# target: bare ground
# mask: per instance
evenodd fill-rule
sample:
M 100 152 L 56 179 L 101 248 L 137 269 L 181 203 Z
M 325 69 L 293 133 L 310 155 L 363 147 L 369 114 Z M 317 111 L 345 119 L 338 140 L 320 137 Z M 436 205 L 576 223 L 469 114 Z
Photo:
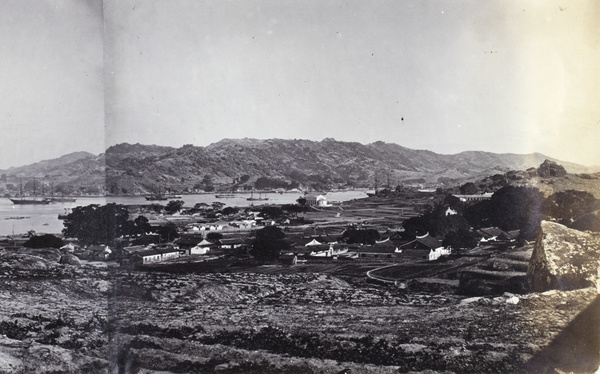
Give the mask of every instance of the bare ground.
M 91 372 L 108 372 L 111 368 L 124 373 L 190 372 L 259 373 L 336 373 L 350 370 L 354 373 L 428 372 L 453 373 L 545 372 L 549 367 L 560 367 L 561 363 L 531 360 L 542 352 L 597 295 L 594 289 L 536 294 L 467 298 L 450 293 L 411 292 L 390 286 L 377 286 L 345 280 L 331 274 L 285 272 L 290 267 L 270 267 L 262 273 L 183 274 L 129 272 L 106 269 L 81 269 L 51 264 L 44 270 L 2 272 L 0 283 L 0 372 L 12 373 Z

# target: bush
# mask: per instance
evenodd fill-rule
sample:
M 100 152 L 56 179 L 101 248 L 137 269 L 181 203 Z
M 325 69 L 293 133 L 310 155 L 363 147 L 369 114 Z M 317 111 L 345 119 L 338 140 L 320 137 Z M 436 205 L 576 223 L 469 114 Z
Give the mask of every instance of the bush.
M 64 243 L 62 239 L 51 234 L 47 234 L 40 236 L 35 236 L 31 237 L 28 241 L 24 243 L 24 246 L 30 248 L 58 248 L 63 247 Z

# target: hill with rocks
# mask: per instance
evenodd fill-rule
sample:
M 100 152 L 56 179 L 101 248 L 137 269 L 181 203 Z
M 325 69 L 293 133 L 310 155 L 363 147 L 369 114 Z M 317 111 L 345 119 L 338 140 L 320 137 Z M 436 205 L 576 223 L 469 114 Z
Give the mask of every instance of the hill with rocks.
M 595 198 L 600 198 L 600 173 L 577 173 L 573 171 L 569 171 L 562 165 L 547 159 L 537 167 L 532 167 L 525 170 L 512 170 L 505 173 L 500 173 L 488 176 L 477 181 L 469 182 L 460 187 L 461 193 L 472 193 L 493 192 L 503 187 L 508 185 L 530 187 L 534 187 L 540 190 L 546 197 L 558 192 L 562 192 L 570 190 L 579 191 L 585 191 L 591 193 Z
M 75 152 L 50 160 L 46 160 L 29 165 L 0 170 L 0 193 L 15 195 L 20 189 L 26 194 L 33 194 L 35 188 L 38 195 L 43 191 L 49 194 L 53 188 L 55 193 L 69 195 L 92 194 L 101 194 L 105 192 L 106 171 L 105 154 L 96 155 L 86 152 Z M 34 186 L 33 178 L 37 179 Z
M 450 185 L 512 170 L 523 170 L 538 165 L 548 157 L 537 153 L 528 155 L 498 154 L 483 152 L 464 152 L 453 155 L 444 155 L 424 150 L 413 150 L 396 144 L 377 142 L 365 145 L 353 142 L 340 142 L 329 138 L 319 142 L 309 140 L 255 139 L 225 139 L 205 147 L 187 145 L 180 148 L 162 148 L 149 150 L 151 146 L 121 144 L 107 149 L 107 191 L 113 194 L 127 194 L 133 191 L 146 191 L 160 188 L 177 191 L 204 189 L 208 186 L 246 188 L 253 187 L 259 178 L 267 179 L 266 186 L 283 186 L 320 189 L 342 187 L 373 187 L 376 183 L 380 186 L 399 184 L 441 184 Z M 577 165 L 567 165 L 571 172 L 579 172 L 587 169 Z
M 67 193 L 102 193 L 121 195 L 169 191 L 181 193 L 205 190 L 237 188 L 292 187 L 323 189 L 345 187 L 371 188 L 376 184 L 380 186 L 401 184 L 410 185 L 455 185 L 493 175 L 535 167 L 549 158 L 539 153 L 523 155 L 471 151 L 450 155 L 439 154 L 425 150 L 415 150 L 391 143 L 379 142 L 368 144 L 337 141 L 329 138 L 322 141 L 271 139 L 225 139 L 205 147 L 186 145 L 180 148 L 124 143 L 109 147 L 104 154 L 95 156 L 84 152 L 75 153 L 53 160 L 1 171 L 4 193 L 18 193 L 19 178 L 26 182 L 25 191 L 32 191 L 31 178 L 36 177 L 49 188 L 51 184 Z M 588 167 L 560 162 L 569 173 L 588 173 Z

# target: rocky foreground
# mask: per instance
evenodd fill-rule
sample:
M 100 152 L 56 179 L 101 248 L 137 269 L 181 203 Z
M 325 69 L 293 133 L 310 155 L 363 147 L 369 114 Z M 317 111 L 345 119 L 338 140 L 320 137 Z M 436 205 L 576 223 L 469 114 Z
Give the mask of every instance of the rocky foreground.
M 588 358 L 585 349 L 576 352 L 577 363 L 565 363 L 560 354 L 568 327 L 597 297 L 596 288 L 524 294 L 505 294 L 481 297 L 458 296 L 451 292 L 440 293 L 411 292 L 392 286 L 376 286 L 323 274 L 272 274 L 246 273 L 224 274 L 175 274 L 134 272 L 59 264 L 55 260 L 31 255 L 0 254 L 0 373 L 99 372 L 146 373 L 168 372 L 179 373 L 337 373 L 345 370 L 354 373 L 385 373 L 544 372 L 553 368 L 577 372 L 594 371 L 597 357 Z

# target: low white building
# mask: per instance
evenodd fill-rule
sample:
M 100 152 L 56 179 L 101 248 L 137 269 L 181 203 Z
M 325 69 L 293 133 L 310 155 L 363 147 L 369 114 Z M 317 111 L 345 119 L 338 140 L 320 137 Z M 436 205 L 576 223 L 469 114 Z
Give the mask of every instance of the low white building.
M 310 206 L 323 207 L 329 207 L 333 205 L 327 203 L 327 199 L 324 195 L 318 194 L 320 195 L 314 194 L 308 194 L 303 197 L 306 201 L 306 205 Z
M 164 261 L 171 258 L 176 258 L 180 256 L 179 250 L 172 248 L 165 248 L 161 249 L 152 249 L 144 251 L 139 252 L 135 252 L 131 257 L 134 263 L 149 264 Z
M 434 261 L 436 260 L 442 256 L 447 256 L 451 254 L 451 249 L 442 247 L 439 247 L 435 249 L 431 249 L 429 254 L 428 257 L 429 261 Z
M 195 246 L 190 249 L 190 255 L 203 255 L 209 253 L 212 246 L 213 248 L 214 244 L 205 239 L 199 243 Z

